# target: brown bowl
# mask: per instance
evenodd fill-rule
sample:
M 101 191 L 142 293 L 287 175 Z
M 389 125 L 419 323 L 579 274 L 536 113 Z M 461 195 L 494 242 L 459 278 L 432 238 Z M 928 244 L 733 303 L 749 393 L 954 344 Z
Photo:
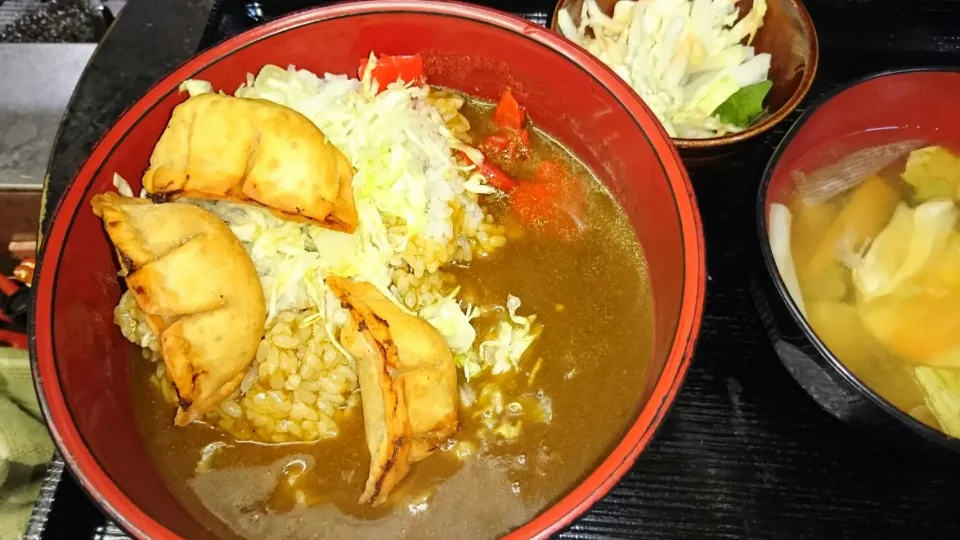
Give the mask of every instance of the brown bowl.
M 762 26 L 752 43 L 758 52 L 770 53 L 772 57 L 770 75 L 773 86 L 767 98 L 768 113 L 748 128 L 738 133 L 703 139 L 673 139 L 674 143 L 685 156 L 699 156 L 726 153 L 742 142 L 765 132 L 781 121 L 799 105 L 811 87 L 818 65 L 819 50 L 816 32 L 809 14 L 800 0 L 768 0 L 768 9 Z M 574 22 L 578 25 L 583 0 L 559 0 L 554 10 L 550 26 L 551 30 L 559 33 L 557 20 L 559 11 L 564 8 L 569 9 Z M 596 0 L 599 7 L 607 14 L 612 14 L 616 0 Z M 753 6 L 753 0 L 738 0 L 737 5 L 741 13 L 746 13 Z

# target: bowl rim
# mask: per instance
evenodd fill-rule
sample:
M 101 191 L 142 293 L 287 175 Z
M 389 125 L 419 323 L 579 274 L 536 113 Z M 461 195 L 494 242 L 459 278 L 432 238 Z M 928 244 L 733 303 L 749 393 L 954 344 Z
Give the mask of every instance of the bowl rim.
M 878 79 L 932 73 L 945 73 L 960 74 L 960 67 L 921 66 L 917 67 L 887 70 L 869 73 L 828 91 L 807 108 L 785 134 L 766 164 L 757 192 L 755 203 L 755 224 L 765 269 L 775 288 L 780 301 L 786 306 L 791 318 L 801 331 L 805 339 L 812 344 L 822 359 L 860 393 L 865 396 L 875 405 L 919 435 L 955 451 L 960 451 L 960 440 L 921 422 L 895 406 L 864 383 L 836 357 L 817 335 L 788 291 L 774 259 L 768 233 L 766 205 L 774 172 L 783 154 L 810 119 L 828 103 L 848 91 Z
M 670 138 L 681 151 L 695 151 L 721 148 L 736 144 L 766 132 L 782 121 L 798 107 L 808 93 L 814 81 L 819 65 L 819 38 L 811 16 L 801 0 L 785 0 L 794 6 L 798 11 L 804 31 L 810 37 L 810 61 L 797 88 L 789 99 L 775 112 L 739 132 L 716 137 L 701 139 L 679 138 Z M 568 42 L 557 29 L 559 11 L 570 0 L 557 0 L 551 16 L 549 29 Z M 570 42 L 575 47 L 582 48 L 577 44 Z
M 54 359 L 52 323 L 37 324 L 37 320 L 52 321 L 53 285 L 64 241 L 81 204 L 100 168 L 122 138 L 169 93 L 175 91 L 182 80 L 240 49 L 286 31 L 334 19 L 365 15 L 413 14 L 451 16 L 498 28 L 530 39 L 578 66 L 609 92 L 633 118 L 657 156 L 674 196 L 681 236 L 683 264 L 680 312 L 666 361 L 648 400 L 613 448 L 577 484 L 525 524 L 507 534 L 507 538 L 546 538 L 569 524 L 603 496 L 620 480 L 649 442 L 675 398 L 691 362 L 702 319 L 706 285 L 705 237 L 691 182 L 677 152 L 652 112 L 608 67 L 549 30 L 517 16 L 472 4 L 431 0 L 372 0 L 331 5 L 298 11 L 242 33 L 188 59 L 156 83 L 118 118 L 117 122 L 99 140 L 57 204 L 38 259 L 29 328 L 31 360 L 35 384 L 45 421 L 63 458 L 86 493 L 130 534 L 142 538 L 176 538 L 175 534 L 135 504 L 106 473 L 85 443 L 67 406 Z

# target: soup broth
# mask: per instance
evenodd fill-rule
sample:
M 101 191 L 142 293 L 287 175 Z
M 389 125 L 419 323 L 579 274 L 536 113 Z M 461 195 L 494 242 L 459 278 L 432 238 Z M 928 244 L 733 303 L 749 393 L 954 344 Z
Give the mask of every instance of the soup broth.
M 859 177 L 848 189 L 840 189 L 826 200 L 812 203 L 798 191 L 789 195 L 786 206 L 792 216 L 789 251 L 806 318 L 820 339 L 854 375 L 894 406 L 931 427 L 959 437 L 955 404 L 959 403 L 960 335 L 960 290 L 956 276 L 960 275 L 960 233 L 957 229 L 957 201 L 960 197 L 960 160 L 955 146 L 918 141 L 917 147 L 876 172 Z M 880 145 L 911 139 L 912 133 L 899 130 L 867 133 L 867 143 Z M 835 162 L 852 152 L 837 152 L 835 143 L 831 156 L 825 160 L 823 152 L 818 152 L 816 164 L 808 170 Z
M 172 425 L 171 407 L 153 380 L 154 365 L 138 357 L 131 361 L 136 413 L 147 449 L 174 494 L 217 535 L 227 538 L 494 538 L 526 522 L 574 486 L 606 455 L 635 417 L 641 399 L 652 348 L 652 301 L 641 248 L 623 211 L 593 175 L 567 151 L 543 133 L 530 128 L 531 158 L 523 161 L 502 160 L 498 163 L 511 177 L 526 178 L 545 160 L 562 161 L 586 193 L 587 208 L 583 230 L 574 241 L 519 224 L 502 196 L 486 195 L 481 204 L 505 226 L 506 245 L 493 253 L 441 271 L 460 287 L 460 299 L 482 308 L 500 306 L 509 293 L 523 297 L 522 313 L 536 313 L 543 330 L 519 363 L 519 374 L 503 384 L 504 400 L 548 403 L 549 422 L 525 422 L 517 437 L 476 440 L 483 420 L 461 404 L 459 434 L 439 451 L 415 466 L 384 505 L 373 507 L 357 503 L 370 463 L 364 440 L 363 416 L 357 405 L 338 414 L 339 436 L 308 443 L 269 444 L 258 440 L 242 440 L 209 423 L 195 423 L 183 428 Z M 468 98 L 461 111 L 470 123 L 469 137 L 478 141 L 494 132 L 491 104 Z M 481 389 L 499 378 L 486 371 L 471 380 L 470 388 Z M 494 324 L 481 316 L 474 322 L 481 336 Z

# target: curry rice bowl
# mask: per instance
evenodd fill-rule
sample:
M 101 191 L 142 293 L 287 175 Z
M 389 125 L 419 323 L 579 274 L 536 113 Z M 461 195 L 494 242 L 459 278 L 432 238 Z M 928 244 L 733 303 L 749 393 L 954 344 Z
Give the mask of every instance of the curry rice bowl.
M 219 426 L 238 439 L 276 443 L 321 440 L 339 435 L 338 422 L 358 412 L 359 388 L 353 360 L 332 336 L 334 327 L 342 325 L 349 315 L 323 283 L 324 274 L 331 271 L 362 276 L 388 293 L 406 309 L 421 315 L 448 336 L 443 320 L 455 304 L 456 278 L 441 270 L 450 264 L 466 263 L 505 245 L 504 229 L 478 205 L 478 194 L 486 193 L 477 172 L 449 167 L 451 149 L 469 141 L 470 122 L 459 112 L 465 100 L 451 92 L 423 87 L 395 85 L 374 96 L 362 81 L 329 74 L 321 78 L 307 71 L 267 66 L 235 92 L 238 97 L 267 99 L 299 111 L 324 131 L 355 165 L 360 179 L 357 200 L 360 217 L 357 236 L 378 236 L 375 241 L 387 241 L 379 253 L 370 254 L 363 246 L 352 245 L 347 235 L 312 225 L 284 221 L 261 209 L 226 202 L 188 201 L 212 211 L 230 226 L 254 261 L 267 298 L 268 320 L 253 363 L 236 391 L 216 409 L 206 414 L 203 421 Z M 143 356 L 157 364 L 151 381 L 173 405 L 179 398 L 164 369 L 159 344 L 130 292 L 125 292 L 113 315 L 125 338 L 143 348 Z M 396 163 L 406 158 L 428 171 L 426 190 L 411 189 L 407 196 L 424 193 L 427 199 L 419 202 L 427 223 L 412 214 L 396 215 L 404 201 L 383 201 L 381 185 L 397 183 Z M 370 268 L 356 268 L 354 261 L 326 261 L 316 248 L 321 242 L 360 254 L 357 259 Z M 477 352 L 460 349 L 457 361 L 475 366 L 483 361 Z M 182 88 L 194 95 L 212 91 L 203 81 L 188 81 Z M 398 143 L 405 156 L 385 148 L 396 148 Z M 431 169 L 430 159 L 440 164 Z

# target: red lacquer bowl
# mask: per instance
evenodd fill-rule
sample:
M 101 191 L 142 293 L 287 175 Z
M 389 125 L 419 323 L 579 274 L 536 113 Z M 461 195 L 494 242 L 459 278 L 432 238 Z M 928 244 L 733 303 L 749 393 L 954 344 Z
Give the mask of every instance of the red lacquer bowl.
M 89 204 L 92 195 L 109 190 L 114 171 L 130 180 L 139 178 L 174 106 L 186 98 L 176 90 L 185 78 L 203 78 L 230 92 L 265 63 L 291 64 L 317 72 L 354 73 L 359 59 L 371 53 L 424 55 L 429 81 L 493 100 L 509 85 L 535 122 L 560 139 L 598 174 L 628 213 L 646 252 L 654 293 L 655 343 L 648 388 L 635 420 L 606 459 L 579 484 L 532 521 L 512 533 L 511 538 L 543 538 L 565 526 L 606 493 L 630 467 L 648 443 L 679 388 L 690 361 L 701 318 L 705 282 L 704 239 L 691 185 L 670 140 L 635 94 L 601 64 L 543 28 L 513 16 L 473 6 L 447 2 L 375 1 L 339 5 L 298 13 L 253 30 L 214 47 L 180 67 L 135 104 L 102 139 L 59 203 L 44 245 L 36 285 L 36 304 L 32 323 L 36 383 L 54 439 L 75 476 L 96 501 L 129 532 L 141 538 L 213 537 L 171 494 L 152 465 L 134 421 L 129 377 L 130 347 L 111 320 L 120 292 L 112 249 Z

